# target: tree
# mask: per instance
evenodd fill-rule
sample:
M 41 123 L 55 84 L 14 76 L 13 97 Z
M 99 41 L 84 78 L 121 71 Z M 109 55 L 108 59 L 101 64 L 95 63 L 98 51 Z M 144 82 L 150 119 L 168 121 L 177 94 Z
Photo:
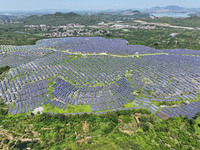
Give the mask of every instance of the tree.
M 60 125 L 56 125 L 54 130 L 56 130 L 54 131 L 58 133 L 61 128 L 61 126 Z
M 3 144 L 8 144 L 9 142 L 9 138 L 8 140 L 7 138 L 3 140 Z
M 13 147 L 15 145 L 15 141 L 13 141 L 9 143 L 9 147 Z
M 31 112 L 31 116 L 34 116 L 34 114 L 35 113 Z

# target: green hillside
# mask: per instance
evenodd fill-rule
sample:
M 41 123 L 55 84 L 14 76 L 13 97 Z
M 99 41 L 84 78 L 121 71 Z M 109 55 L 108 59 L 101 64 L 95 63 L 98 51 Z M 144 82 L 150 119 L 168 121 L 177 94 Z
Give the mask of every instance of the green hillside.
M 58 12 L 54 14 L 46 14 L 48 15 L 38 16 L 36 15 L 28 17 L 23 20 L 25 25 L 37 25 L 42 24 L 49 25 L 53 26 L 52 25 L 58 26 L 56 25 L 65 25 L 69 23 L 73 23 L 88 24 L 93 24 L 99 20 L 98 18 L 90 16 L 91 17 L 83 16 L 82 16 L 78 14 L 72 12 L 65 14 Z

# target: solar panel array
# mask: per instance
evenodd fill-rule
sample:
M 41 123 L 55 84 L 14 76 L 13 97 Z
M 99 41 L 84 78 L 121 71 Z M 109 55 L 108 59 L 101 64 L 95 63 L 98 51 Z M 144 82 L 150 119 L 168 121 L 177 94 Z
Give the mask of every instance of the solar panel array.
M 137 52 L 140 53 L 155 53 L 160 52 L 152 48 L 146 46 L 136 45 L 127 45 L 127 41 L 126 40 L 114 39 L 108 39 L 110 40 L 100 37 L 71 37 L 69 38 L 49 39 L 42 40 L 38 41 L 37 45 L 38 44 L 43 44 L 44 47 L 48 47 L 56 49 L 64 50 L 68 50 L 72 52 L 92 53 L 103 53 L 122 54 L 133 54 Z M 47 44 L 47 45 L 44 44 L 48 43 Z
M 118 39 L 106 39 L 102 37 L 69 37 L 65 38 L 57 38 L 38 40 L 37 45 L 42 47 L 45 48 L 49 48 L 60 50 L 67 50 L 72 52 L 91 53 L 102 53 L 117 54 L 128 55 L 137 53 L 139 54 L 156 53 L 160 53 L 162 52 L 172 54 L 187 54 L 192 55 L 190 54 L 196 55 L 200 55 L 200 51 L 195 50 L 179 49 L 173 49 L 157 50 L 153 48 L 145 46 L 139 45 L 127 45 L 127 41 L 126 40 Z
M 5 103 L 11 103 L 15 102 L 16 104 L 9 112 L 14 115 L 20 113 L 32 110 L 37 107 L 48 104 L 66 110 L 68 105 L 89 105 L 92 112 L 114 110 L 123 108 L 127 103 L 136 108 L 145 108 L 161 118 L 170 117 L 175 117 L 181 115 L 191 118 L 198 112 L 200 107 L 198 101 L 200 89 L 200 55 L 199 51 L 191 50 L 161 50 L 168 54 L 150 55 L 145 55 L 140 58 L 135 59 L 131 57 L 102 55 L 82 55 L 71 54 L 66 51 L 55 51 L 55 49 L 62 50 L 69 50 L 74 52 L 91 53 L 101 53 L 103 52 L 115 54 L 132 54 L 138 51 L 142 54 L 147 53 L 156 53 L 161 51 L 150 48 L 139 46 L 135 46 L 127 45 L 125 40 L 109 40 L 98 37 L 83 37 L 79 38 L 70 38 L 50 39 L 38 41 L 36 46 L 30 46 L 12 47 L 10 51 L 9 46 L 1 48 L 0 63 L 1 66 L 8 64 L 12 67 L 9 71 L 7 76 L 0 84 L 0 93 Z M 175 106 L 163 108 L 159 105 L 164 102 L 169 103 L 174 102 L 178 104 L 187 102 L 188 104 L 179 108 Z M 49 84 L 53 82 L 53 92 L 48 92 Z M 51 95 L 51 100 L 47 95 Z M 183 109 L 188 109 L 187 113 Z M 174 115 L 174 110 L 177 111 Z
M 164 117 L 162 116 L 173 117 L 184 116 L 189 118 L 190 119 L 194 118 L 196 114 L 200 111 L 200 101 L 195 101 L 197 102 L 192 102 L 188 104 L 184 104 L 183 102 L 180 106 L 170 107 L 161 108 L 163 109 L 159 111 L 159 113 L 161 116 L 162 119 Z
M 30 111 L 28 110 L 33 111 L 35 108 L 42 107 L 43 95 L 47 93 L 48 92 L 47 89 L 49 86 L 47 80 L 41 80 L 36 82 L 28 84 L 24 84 L 21 89 L 17 93 L 18 98 L 16 99 L 15 100 L 16 104 L 15 108 L 13 107 L 10 108 L 9 113 L 11 113 L 13 115 L 24 113 Z M 12 94 L 14 94 L 13 92 Z
M 53 101 L 49 100 L 44 104 L 48 104 L 49 103 L 54 106 L 58 106 L 58 104 L 60 104 L 58 108 L 66 110 L 66 107 L 61 107 L 61 104 L 67 106 L 68 104 L 73 105 L 90 105 L 91 107 L 91 111 L 103 111 L 107 110 L 120 108 L 122 105 L 134 100 L 135 97 L 131 94 L 134 90 L 135 89 L 131 87 L 131 84 L 127 82 L 124 78 L 122 78 L 118 80 L 114 83 L 106 86 L 102 86 L 92 87 L 86 86 L 79 88 L 75 86 L 74 86 L 60 78 L 57 78 L 55 84 L 53 85 L 54 89 L 53 93 L 52 94 L 55 98 Z

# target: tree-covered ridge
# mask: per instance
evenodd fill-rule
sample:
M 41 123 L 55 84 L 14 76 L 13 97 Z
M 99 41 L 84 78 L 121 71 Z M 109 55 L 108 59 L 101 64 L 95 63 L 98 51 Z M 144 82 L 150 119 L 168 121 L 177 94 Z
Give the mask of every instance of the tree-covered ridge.
M 82 16 L 78 14 L 72 12 L 64 14 L 59 12 L 58 12 L 54 14 L 50 14 L 39 16 L 36 15 L 28 17 L 23 19 L 24 24 L 29 25 L 38 25 L 42 24 L 54 26 L 59 25 L 65 25 L 69 23 L 90 24 L 88 25 L 92 24 L 97 23 L 102 20 L 94 16 Z

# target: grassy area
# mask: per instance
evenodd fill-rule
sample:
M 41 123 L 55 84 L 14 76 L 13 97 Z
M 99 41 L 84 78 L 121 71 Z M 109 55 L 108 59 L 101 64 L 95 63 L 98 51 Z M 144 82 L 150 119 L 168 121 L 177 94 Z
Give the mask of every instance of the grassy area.
M 137 106 L 133 105 L 130 101 L 130 103 L 125 104 L 120 107 L 124 108 L 135 107 Z
M 196 99 L 191 99 L 187 101 L 191 102 L 195 102 L 200 100 L 200 94 L 199 96 L 198 94 Z
M 69 103 L 66 108 L 66 110 L 60 109 L 54 106 L 52 106 L 49 104 L 43 106 L 44 108 L 44 112 L 60 113 L 72 113 L 87 112 L 91 112 L 91 110 L 90 105 L 75 105 L 77 106 L 73 105 L 69 105 Z
M 47 94 L 51 94 L 54 90 L 53 84 L 55 83 L 55 80 L 51 81 L 52 79 L 48 79 L 47 81 L 49 82 L 49 81 L 51 81 L 51 82 L 49 83 L 48 93 Z M 50 80 L 48 81 L 48 80 Z

